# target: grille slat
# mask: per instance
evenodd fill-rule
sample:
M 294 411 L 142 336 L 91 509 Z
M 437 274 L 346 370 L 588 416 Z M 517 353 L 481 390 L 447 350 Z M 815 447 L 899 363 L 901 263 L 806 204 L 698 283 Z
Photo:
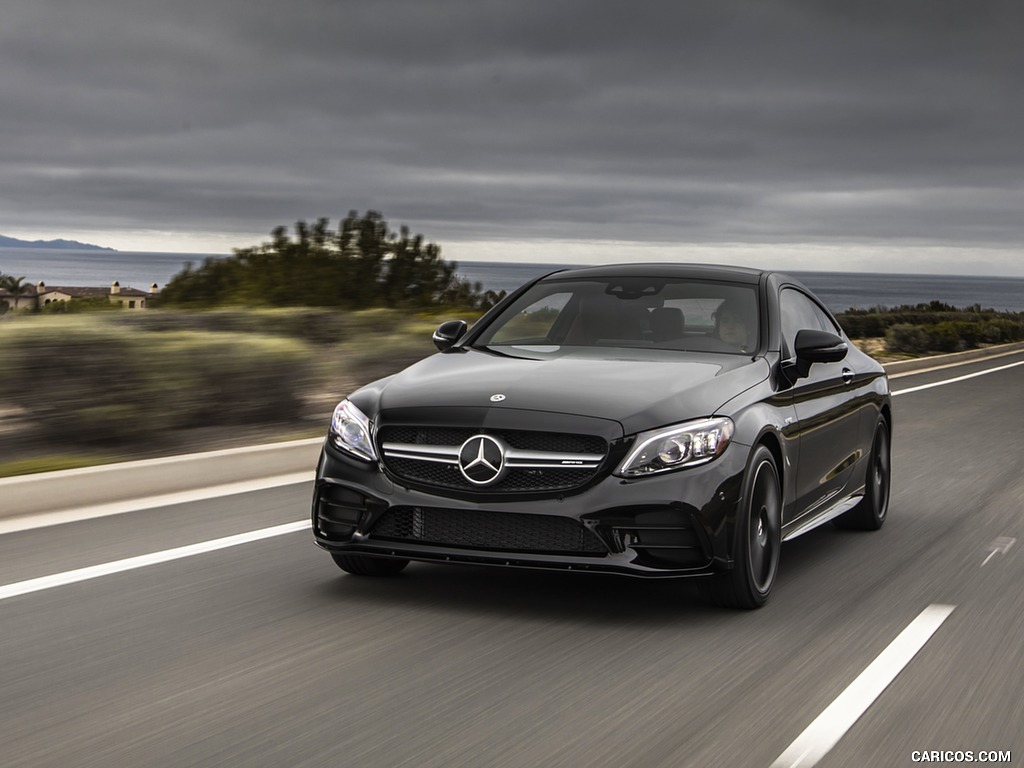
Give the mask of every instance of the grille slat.
M 576 520 L 556 516 L 516 514 L 488 511 L 414 507 L 395 507 L 388 510 L 374 525 L 369 532 L 370 538 L 493 551 L 528 553 L 605 555 L 608 551 L 597 537 Z
M 607 449 L 606 441 L 599 436 L 536 431 L 502 430 L 483 430 L 475 428 L 449 427 L 424 427 L 400 425 L 383 425 L 379 432 L 379 442 L 409 443 L 414 444 L 460 446 L 469 438 L 482 432 L 500 437 L 511 446 L 518 449 L 551 452 L 604 454 Z

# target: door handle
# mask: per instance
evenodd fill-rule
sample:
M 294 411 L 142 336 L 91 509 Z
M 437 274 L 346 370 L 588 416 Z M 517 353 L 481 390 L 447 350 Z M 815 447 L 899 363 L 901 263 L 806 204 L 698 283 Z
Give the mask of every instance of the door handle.
M 842 378 L 843 382 L 847 385 L 851 384 L 854 380 L 855 376 L 854 372 L 848 368 L 844 368 L 842 372 Z

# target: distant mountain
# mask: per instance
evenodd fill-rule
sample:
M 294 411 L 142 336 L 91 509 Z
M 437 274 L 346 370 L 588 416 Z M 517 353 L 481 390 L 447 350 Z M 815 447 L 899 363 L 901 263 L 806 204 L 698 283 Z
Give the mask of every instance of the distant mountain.
M 47 241 L 26 241 L 0 235 L 0 248 L 28 248 L 51 249 L 80 250 L 113 251 L 117 250 L 115 249 L 89 244 L 71 240 L 59 239 Z

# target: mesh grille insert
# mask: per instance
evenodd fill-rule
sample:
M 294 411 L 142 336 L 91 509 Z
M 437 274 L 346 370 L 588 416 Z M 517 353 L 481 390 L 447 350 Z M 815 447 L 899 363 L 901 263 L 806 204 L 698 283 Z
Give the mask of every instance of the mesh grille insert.
M 528 553 L 562 553 L 604 555 L 608 552 L 597 537 L 576 520 L 555 516 L 504 513 L 500 512 L 441 508 L 395 507 L 386 511 L 369 532 L 371 538 L 487 550 Z

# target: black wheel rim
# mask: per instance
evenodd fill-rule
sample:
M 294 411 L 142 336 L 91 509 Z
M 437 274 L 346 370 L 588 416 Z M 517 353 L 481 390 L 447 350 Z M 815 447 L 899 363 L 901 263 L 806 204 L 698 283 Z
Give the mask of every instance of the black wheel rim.
M 751 575 L 754 587 L 761 593 L 766 593 L 773 583 L 778 564 L 780 507 L 781 506 L 778 481 L 774 468 L 767 460 L 758 465 L 752 485 L 748 532 L 748 550 Z

